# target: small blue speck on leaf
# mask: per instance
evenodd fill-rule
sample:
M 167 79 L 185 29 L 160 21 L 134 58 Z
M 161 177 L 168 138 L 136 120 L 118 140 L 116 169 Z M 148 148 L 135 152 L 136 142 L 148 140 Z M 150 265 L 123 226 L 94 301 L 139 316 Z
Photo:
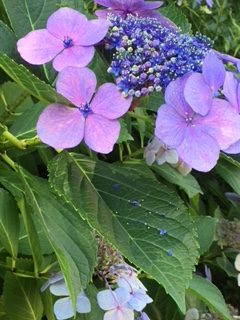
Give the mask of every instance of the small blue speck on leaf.
M 159 232 L 160 235 L 166 235 L 168 233 L 166 229 L 160 229 Z
M 167 252 L 168 257 L 169 256 L 173 256 L 173 252 L 170 248 Z

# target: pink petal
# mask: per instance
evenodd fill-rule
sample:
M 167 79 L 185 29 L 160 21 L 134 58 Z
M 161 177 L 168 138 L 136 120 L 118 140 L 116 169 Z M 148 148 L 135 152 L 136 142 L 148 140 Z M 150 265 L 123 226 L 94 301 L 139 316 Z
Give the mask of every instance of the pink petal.
M 204 60 L 203 65 L 203 76 L 205 81 L 211 88 L 213 92 L 214 92 L 218 91 L 221 86 L 223 85 L 226 73 L 225 68 L 223 62 L 219 59 L 218 58 L 214 52 L 213 52 L 208 53 L 208 54 Z
M 96 88 L 97 80 L 94 72 L 87 68 L 68 67 L 60 71 L 56 84 L 57 91 L 70 101 L 75 105 L 79 107 L 88 102 L 89 102 Z
M 47 25 L 47 30 L 53 35 L 59 39 L 63 41 L 66 37 L 68 37 L 72 39 L 74 44 L 79 38 L 79 30 L 81 30 L 87 23 L 87 18 L 82 14 L 77 11 L 70 8 L 65 7 L 59 9 L 55 12 L 48 18 Z
M 77 42 L 78 45 L 84 46 L 88 46 L 96 44 L 102 40 L 104 38 L 108 31 L 110 24 L 111 26 L 110 22 L 102 19 L 97 19 L 99 20 L 94 20 L 88 21 L 86 25 L 79 30 L 78 34 L 79 38 Z
M 227 149 L 223 150 L 225 153 L 234 154 L 236 154 L 240 153 L 240 140 L 237 141 L 237 142 L 229 146 Z
M 89 148 L 97 152 L 105 154 L 110 153 L 113 149 L 114 145 L 119 137 L 120 131 L 120 125 L 118 121 L 114 120 L 109 120 L 99 115 L 95 114 L 90 114 L 86 119 L 86 123 L 84 137 L 85 142 Z
M 62 42 L 50 34 L 46 29 L 41 29 L 43 30 L 38 30 L 30 32 L 24 37 L 20 39 L 17 43 L 17 49 L 23 59 L 32 64 L 40 65 L 50 61 L 60 52 L 63 50 L 63 46 Z
M 184 132 L 187 125 L 184 118 L 177 112 L 173 106 L 169 105 L 162 105 L 159 109 L 156 121 L 155 136 L 156 136 L 166 144 L 167 146 L 175 148 L 181 144 L 184 138 Z
M 132 100 L 132 98 L 124 98 L 122 94 L 118 89 L 116 85 L 112 83 L 107 83 L 100 86 L 91 103 L 91 109 L 92 109 L 94 113 L 101 115 L 109 119 L 116 119 L 120 117 L 127 112 L 130 107 Z
M 219 147 L 215 139 L 210 136 L 203 131 L 195 127 L 191 127 L 189 126 L 186 131 L 185 137 L 181 145 L 177 148 L 177 152 L 179 156 L 186 164 L 199 171 L 206 172 L 210 171 L 216 164 L 219 157 Z
M 220 149 L 225 149 L 240 139 L 240 118 L 239 114 L 235 111 L 227 101 L 220 99 L 213 99 L 213 105 L 208 115 L 196 122 L 197 126 L 197 122 L 202 125 L 202 130 L 212 136 L 218 143 Z
M 58 104 L 52 104 L 45 109 L 40 116 L 37 123 L 37 132 L 40 140 L 56 149 L 63 149 L 70 148 L 74 147 L 80 143 L 83 138 L 84 132 L 84 119 L 80 111 L 77 109 Z
M 235 109 L 238 112 L 240 112 L 240 81 L 235 77 L 234 73 L 230 72 L 227 72 L 226 74 L 223 90 L 225 96 Z
M 209 111 L 212 105 L 212 92 L 211 90 L 204 80 L 202 74 L 198 73 L 193 73 L 188 79 L 185 86 L 184 91 L 184 96 L 186 100 L 194 111 L 202 115 L 206 115 Z
M 70 66 L 79 67 L 84 67 L 88 65 L 90 63 L 93 58 L 94 54 L 94 48 L 93 46 L 85 47 L 77 46 L 73 46 L 66 49 L 65 49 L 55 58 L 53 62 L 53 66 L 55 70 L 60 71 L 66 67 Z

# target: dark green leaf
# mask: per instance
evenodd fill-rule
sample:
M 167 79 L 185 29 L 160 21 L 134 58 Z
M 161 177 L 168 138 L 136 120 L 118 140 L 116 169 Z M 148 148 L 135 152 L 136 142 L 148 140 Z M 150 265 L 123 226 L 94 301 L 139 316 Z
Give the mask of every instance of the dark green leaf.
M 89 224 L 101 234 L 131 261 L 159 282 L 174 299 L 182 311 L 185 311 L 185 289 L 190 279 L 198 253 L 191 221 L 185 208 L 176 193 L 152 178 L 143 177 L 137 170 L 125 170 L 124 165 L 120 166 L 109 165 L 105 163 L 93 161 L 76 154 L 63 153 L 54 159 L 50 166 L 50 183 L 60 195 L 76 209 L 83 218 L 88 220 Z M 164 236 L 160 235 L 160 229 L 166 229 L 169 233 Z M 171 249 L 174 254 L 171 256 Z
M 127 126 L 124 120 L 122 119 L 120 119 L 121 129 L 119 137 L 117 143 L 122 143 L 127 141 L 131 141 L 135 140 L 133 138 L 128 131 Z
M 195 224 L 196 229 L 198 234 L 198 240 L 200 247 L 200 253 L 201 255 L 208 251 L 214 239 L 216 229 L 217 219 L 209 216 L 201 216 L 196 219 Z
M 7 54 L 8 56 L 13 57 L 15 56 L 16 52 L 16 38 L 14 34 L 10 28 L 5 24 L 1 21 L 0 22 L 0 51 Z

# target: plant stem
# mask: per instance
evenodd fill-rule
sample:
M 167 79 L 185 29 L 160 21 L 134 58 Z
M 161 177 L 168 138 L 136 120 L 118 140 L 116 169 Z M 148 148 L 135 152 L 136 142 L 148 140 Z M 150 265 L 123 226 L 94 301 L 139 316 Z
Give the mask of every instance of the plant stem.
M 15 163 L 6 153 L 6 152 L 4 153 L 0 153 L 0 155 L 5 162 L 15 171 L 17 171 L 17 168 Z

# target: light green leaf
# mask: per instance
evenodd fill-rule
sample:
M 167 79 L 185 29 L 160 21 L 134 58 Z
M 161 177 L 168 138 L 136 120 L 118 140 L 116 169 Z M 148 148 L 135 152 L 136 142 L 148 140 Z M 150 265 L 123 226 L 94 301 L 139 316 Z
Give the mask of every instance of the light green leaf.
M 160 92 L 152 92 L 154 93 L 150 93 L 148 96 L 141 98 L 140 103 L 140 107 L 148 110 L 156 112 L 163 103 L 164 105 L 164 98 L 162 93 Z
M 201 194 L 203 193 L 200 186 L 195 178 L 190 174 L 186 176 L 182 176 L 176 169 L 171 166 L 167 164 L 164 164 L 160 166 L 156 164 L 155 164 L 151 167 L 154 172 L 161 176 L 167 181 L 178 186 L 186 192 L 189 197 L 189 198 L 193 198 L 196 195 L 200 193 Z
M 57 5 L 60 2 L 56 0 L 39 0 L 35 1 L 29 0 L 1 0 L 4 6 L 10 22 L 14 31 L 18 38 L 19 38 L 25 35 L 29 32 L 33 30 L 38 29 L 45 28 L 48 17 L 58 8 Z
M 236 280 L 237 282 L 237 277 L 238 273 L 234 266 L 233 265 L 224 253 L 223 253 L 222 257 L 218 257 L 216 258 L 216 262 L 219 267 L 220 268 L 230 277 L 234 277 Z
M 77 154 L 62 153 L 53 160 L 50 166 L 50 182 L 54 189 L 74 208 L 78 211 L 81 216 L 107 240 L 132 262 L 151 276 L 164 287 L 177 303 L 181 310 L 185 312 L 185 289 L 188 284 L 192 274 L 198 253 L 193 226 L 186 209 L 176 193 L 151 177 L 143 176 L 136 169 L 131 171 L 129 167 L 126 171 L 124 165 L 115 166 L 100 162 L 96 162 Z M 169 233 L 162 237 L 159 232 L 160 229 L 166 229 Z M 173 250 L 173 256 L 169 256 L 169 250 Z
M 126 123 L 123 119 L 120 119 L 121 129 L 119 137 L 117 143 L 122 143 L 127 141 L 131 141 L 135 140 L 133 138 L 128 131 Z
M 68 101 L 55 91 L 52 87 L 41 80 L 34 75 L 26 68 L 22 65 L 17 64 L 17 63 L 4 54 L 0 52 L 0 68 L 4 70 L 4 72 L 22 88 L 31 95 L 37 98 L 37 99 L 46 103 L 60 103 L 68 105 L 69 103 Z
M 37 215 L 44 231 L 55 252 L 64 275 L 72 298 L 73 304 L 75 304 L 76 298 L 82 288 L 85 288 L 91 279 L 96 262 L 96 240 L 85 222 L 70 209 L 67 205 L 63 206 L 61 201 L 52 193 L 49 186 L 45 180 L 32 176 L 25 171 L 18 169 L 23 182 L 25 190 L 25 195 L 26 203 L 28 203 L 27 209 Z
M 98 85 L 99 86 L 107 82 L 113 82 L 113 78 L 107 71 L 109 66 L 103 56 L 97 51 L 96 51 L 93 59 L 90 65 L 89 66 L 90 69 L 96 74 Z
M 0 241 L 8 252 L 10 253 L 13 258 L 17 258 L 18 247 L 18 243 L 19 231 L 20 227 L 18 210 L 14 199 L 8 192 L 0 188 Z
M 198 234 L 198 241 L 200 246 L 200 250 L 199 250 L 201 255 L 208 251 L 214 239 L 216 229 L 217 219 L 209 216 L 199 216 L 196 220 L 195 222 L 195 226 Z
M 222 317 L 223 320 L 232 320 L 232 318 L 230 314 L 228 309 L 221 292 L 220 291 L 214 284 L 203 278 L 199 276 L 195 275 L 194 276 L 190 283 L 189 290 L 191 293 L 195 295 L 201 300 L 211 309 L 215 311 L 218 315 Z
M 21 278 L 11 273 L 7 273 L 5 279 L 3 294 L 4 298 L 4 305 L 6 314 L 8 319 L 21 320 L 41 320 L 43 312 L 43 307 L 38 286 L 36 280 L 28 278 Z

